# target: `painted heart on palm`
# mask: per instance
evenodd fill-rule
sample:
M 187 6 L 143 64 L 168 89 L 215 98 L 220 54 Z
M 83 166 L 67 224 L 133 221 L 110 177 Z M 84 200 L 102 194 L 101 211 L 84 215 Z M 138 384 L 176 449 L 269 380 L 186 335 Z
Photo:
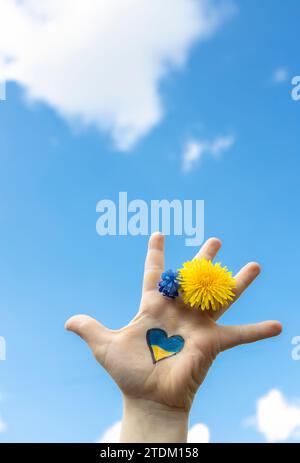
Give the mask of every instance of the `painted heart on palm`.
M 183 349 L 185 340 L 179 335 L 176 335 L 169 337 L 165 331 L 161 329 L 157 328 L 152 328 L 147 331 L 146 336 L 147 342 L 152 358 L 154 364 L 166 358 L 168 358 L 177 354 Z

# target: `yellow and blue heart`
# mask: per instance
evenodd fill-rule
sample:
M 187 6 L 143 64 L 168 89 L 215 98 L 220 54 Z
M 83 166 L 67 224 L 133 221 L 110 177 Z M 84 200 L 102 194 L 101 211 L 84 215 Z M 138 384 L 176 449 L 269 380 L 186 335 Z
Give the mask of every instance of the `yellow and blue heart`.
M 184 339 L 180 335 L 176 335 L 168 337 L 167 333 L 163 330 L 158 328 L 148 329 L 146 336 L 147 342 L 151 353 L 152 359 L 154 364 L 163 359 L 168 358 L 175 355 L 180 352 L 183 348 L 184 344 Z

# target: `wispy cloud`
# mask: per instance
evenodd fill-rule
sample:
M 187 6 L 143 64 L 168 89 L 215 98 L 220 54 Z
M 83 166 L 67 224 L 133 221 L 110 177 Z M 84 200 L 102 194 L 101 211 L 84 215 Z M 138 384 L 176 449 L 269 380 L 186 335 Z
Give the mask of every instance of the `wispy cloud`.
M 289 72 L 287 68 L 283 67 L 279 67 L 274 71 L 272 79 L 274 83 L 279 84 L 283 83 L 287 81 L 288 81 L 289 76 Z
M 282 442 L 291 439 L 300 438 L 300 405 L 291 401 L 286 399 L 280 390 L 276 389 L 272 389 L 264 396 L 257 400 L 256 415 L 247 420 L 246 419 L 246 424 L 253 426 L 262 434 L 267 441 L 272 442 Z
M 115 144 L 120 150 L 128 150 L 144 135 L 162 119 L 164 112 L 159 92 L 159 84 L 169 71 L 183 67 L 193 44 L 197 41 L 209 38 L 232 11 L 232 3 L 225 0 L 218 5 L 214 0 L 66 0 L 44 0 L 40 2 L 32 0 L 1 0 L 0 5 L 1 28 L 0 43 L 0 65 L 4 67 L 5 78 L 16 81 L 26 89 L 28 98 L 46 103 L 63 116 L 84 126 L 92 125 L 111 134 Z
M 209 429 L 206 425 L 201 423 L 197 423 L 190 428 L 188 435 L 188 443 L 208 443 L 210 439 L 210 433 Z M 102 443 L 118 443 L 120 440 L 121 424 L 121 420 L 107 429 L 102 435 L 97 442 Z
M 204 155 L 208 155 L 218 159 L 221 155 L 221 154 L 229 149 L 234 145 L 235 139 L 233 135 L 224 136 L 218 137 L 211 141 L 203 140 L 189 140 L 185 146 L 182 156 L 182 161 L 183 171 L 187 172 L 191 171 L 194 166 L 201 160 Z

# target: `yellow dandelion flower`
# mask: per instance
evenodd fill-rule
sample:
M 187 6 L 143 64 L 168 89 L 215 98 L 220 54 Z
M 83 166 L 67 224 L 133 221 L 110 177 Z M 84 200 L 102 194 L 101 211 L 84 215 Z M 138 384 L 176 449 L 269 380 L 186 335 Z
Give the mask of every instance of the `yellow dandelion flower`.
M 184 302 L 194 308 L 203 310 L 218 310 L 232 301 L 234 297 L 233 290 L 235 286 L 235 280 L 232 276 L 232 272 L 228 271 L 227 267 L 222 267 L 220 263 L 215 264 L 203 258 L 204 259 L 196 259 L 184 263 L 183 268 L 179 269 L 179 278 L 181 295 Z

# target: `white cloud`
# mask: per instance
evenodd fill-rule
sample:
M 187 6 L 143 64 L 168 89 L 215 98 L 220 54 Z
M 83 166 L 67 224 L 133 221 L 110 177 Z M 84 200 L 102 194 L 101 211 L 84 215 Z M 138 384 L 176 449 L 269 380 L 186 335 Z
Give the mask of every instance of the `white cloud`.
M 282 67 L 275 69 L 273 76 L 273 82 L 278 84 L 283 83 L 287 81 L 289 77 L 289 73 L 287 69 L 283 67 Z
M 221 154 L 232 147 L 235 141 L 234 137 L 232 135 L 215 138 L 213 141 L 197 140 L 190 140 L 186 145 L 182 156 L 183 164 L 183 170 L 188 173 L 194 166 L 205 154 L 210 155 L 216 158 L 220 157 Z
M 210 433 L 209 429 L 206 425 L 201 423 L 197 423 L 190 428 L 188 434 L 188 443 L 209 443 L 210 439 Z
M 277 389 L 272 389 L 264 396 L 259 399 L 257 403 L 256 416 L 247 421 L 248 423 L 254 425 L 259 432 L 262 433 L 266 440 L 270 442 L 281 442 L 300 437 L 300 406 L 287 400 L 283 395 L 281 391 Z
M 188 433 L 188 443 L 208 443 L 210 438 L 209 428 L 205 424 L 199 423 L 191 427 Z M 97 442 L 102 443 L 118 443 L 120 439 L 121 425 L 121 421 L 119 421 L 105 431 Z
M 97 442 L 102 443 L 119 443 L 120 439 L 121 427 L 121 421 L 119 421 L 114 424 L 114 425 L 110 427 L 105 431 Z
M 163 77 L 171 70 L 183 67 L 191 47 L 196 41 L 208 38 L 232 10 L 232 3 L 218 3 L 214 0 L 21 0 L 0 0 L 1 27 L 0 32 L 0 63 L 6 79 L 15 81 L 23 86 L 29 99 L 47 103 L 64 117 L 83 126 L 91 125 L 111 134 L 118 149 L 127 150 L 162 119 L 164 112 L 159 92 L 159 85 Z

